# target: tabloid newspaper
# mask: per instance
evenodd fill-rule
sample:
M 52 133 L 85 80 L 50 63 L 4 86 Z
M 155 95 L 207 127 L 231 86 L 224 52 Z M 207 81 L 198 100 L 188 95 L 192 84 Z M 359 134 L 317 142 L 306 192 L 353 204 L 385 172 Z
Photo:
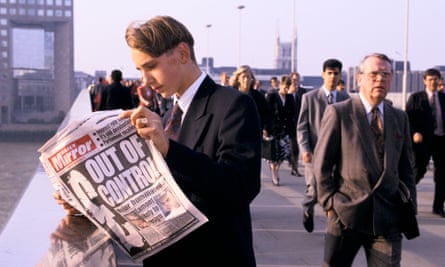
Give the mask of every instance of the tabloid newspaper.
M 118 119 L 121 110 L 91 112 L 84 118 L 73 121 L 57 133 L 39 149 L 41 162 L 54 187 L 59 191 L 64 199 L 90 219 L 97 226 L 105 231 L 131 259 L 138 262 L 158 252 L 179 240 L 206 222 L 207 218 L 187 199 L 173 178 L 162 156 L 152 143 L 139 137 L 128 119 Z

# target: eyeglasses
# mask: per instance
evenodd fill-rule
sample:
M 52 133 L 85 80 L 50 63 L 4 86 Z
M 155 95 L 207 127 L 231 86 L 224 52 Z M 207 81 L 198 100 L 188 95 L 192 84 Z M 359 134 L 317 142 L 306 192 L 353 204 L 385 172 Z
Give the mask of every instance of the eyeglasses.
M 392 74 L 391 72 L 381 72 L 375 71 L 373 72 L 365 73 L 361 73 L 363 74 L 370 78 L 370 79 L 374 79 L 374 80 L 379 76 L 383 79 L 391 78 Z

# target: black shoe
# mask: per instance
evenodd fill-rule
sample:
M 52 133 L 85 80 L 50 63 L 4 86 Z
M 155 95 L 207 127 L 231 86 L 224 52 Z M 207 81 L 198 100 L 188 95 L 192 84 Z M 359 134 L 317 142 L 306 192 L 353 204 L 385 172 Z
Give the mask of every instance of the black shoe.
M 309 214 L 308 212 L 304 212 L 303 217 L 303 225 L 307 232 L 311 233 L 312 231 L 313 233 L 314 225 L 314 219 L 313 214 Z
M 294 169 L 291 171 L 291 175 L 299 177 L 303 176 L 298 172 L 299 171 Z
M 437 215 L 441 217 L 445 218 L 445 211 L 443 210 L 441 210 L 433 209 L 433 214 Z

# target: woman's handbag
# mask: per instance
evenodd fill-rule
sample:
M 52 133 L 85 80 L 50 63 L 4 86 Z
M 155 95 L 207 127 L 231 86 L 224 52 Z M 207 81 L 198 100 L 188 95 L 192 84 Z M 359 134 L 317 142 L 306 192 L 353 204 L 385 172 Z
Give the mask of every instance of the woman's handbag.
M 273 160 L 272 159 L 274 151 L 274 146 L 273 142 L 274 138 L 272 137 L 267 137 L 263 136 L 262 143 L 262 158 L 269 160 Z

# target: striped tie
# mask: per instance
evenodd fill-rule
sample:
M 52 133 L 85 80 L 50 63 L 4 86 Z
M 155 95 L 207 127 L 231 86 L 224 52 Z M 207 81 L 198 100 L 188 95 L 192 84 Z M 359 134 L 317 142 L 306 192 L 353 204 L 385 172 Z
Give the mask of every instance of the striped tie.
M 165 128 L 165 131 L 170 139 L 177 141 L 177 139 L 179 135 L 181 124 L 181 120 L 183 112 L 182 111 L 178 104 L 179 103 L 176 103 L 172 110 L 171 116 L 170 117 Z

